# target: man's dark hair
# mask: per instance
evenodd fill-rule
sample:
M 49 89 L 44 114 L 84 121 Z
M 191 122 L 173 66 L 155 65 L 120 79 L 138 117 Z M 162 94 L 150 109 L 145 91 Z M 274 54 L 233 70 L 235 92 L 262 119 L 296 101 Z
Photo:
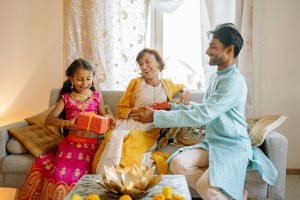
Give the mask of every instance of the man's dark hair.
M 210 37 L 211 36 L 220 40 L 221 43 L 226 47 L 231 46 L 229 45 L 234 45 L 234 57 L 236 58 L 242 48 L 243 44 L 243 39 L 241 35 L 237 29 L 236 28 L 234 24 L 230 23 L 219 24 L 214 30 L 208 32 L 208 36 Z

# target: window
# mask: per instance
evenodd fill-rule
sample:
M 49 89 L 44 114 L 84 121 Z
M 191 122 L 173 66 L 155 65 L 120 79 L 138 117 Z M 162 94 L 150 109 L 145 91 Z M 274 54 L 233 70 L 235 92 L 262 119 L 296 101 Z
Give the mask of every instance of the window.
M 171 79 L 179 83 L 184 83 L 188 88 L 200 90 L 205 89 L 205 78 L 202 65 L 201 34 L 200 9 L 200 0 L 185 0 L 179 8 L 172 13 L 168 13 L 160 11 L 156 8 L 152 8 L 151 14 L 148 19 L 147 46 L 160 50 L 161 53 L 166 63 L 166 68 L 163 72 L 163 76 Z

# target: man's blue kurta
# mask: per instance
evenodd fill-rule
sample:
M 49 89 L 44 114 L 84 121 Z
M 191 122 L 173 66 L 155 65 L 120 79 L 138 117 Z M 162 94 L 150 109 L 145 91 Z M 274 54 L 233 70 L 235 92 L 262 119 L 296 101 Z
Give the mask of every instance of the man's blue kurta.
M 277 175 L 277 171 L 273 165 L 263 153 L 260 149 L 251 146 L 251 141 L 247 132 L 247 126 L 244 115 L 245 105 L 247 94 L 247 87 L 244 78 L 234 64 L 223 70 L 217 71 L 211 79 L 207 91 L 201 104 L 189 106 L 181 104 L 178 105 L 174 104 L 171 105 L 171 111 L 154 111 L 154 123 L 155 127 L 165 128 L 174 127 L 198 127 L 202 125 L 206 125 L 206 135 L 203 142 L 192 146 L 183 147 L 173 154 L 168 160 L 168 162 L 177 154 L 182 151 L 199 147 L 203 148 L 209 152 L 209 176 L 211 186 L 218 187 L 235 199 L 242 200 L 244 184 L 247 169 L 258 170 L 264 180 L 268 183 L 274 185 Z

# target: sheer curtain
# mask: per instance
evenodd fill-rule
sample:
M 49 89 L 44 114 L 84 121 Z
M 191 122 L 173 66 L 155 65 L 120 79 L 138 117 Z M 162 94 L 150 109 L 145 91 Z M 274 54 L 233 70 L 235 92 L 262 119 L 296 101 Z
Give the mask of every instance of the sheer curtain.
M 253 79 L 253 69 L 252 62 L 253 64 L 252 45 L 252 30 L 253 8 L 253 0 L 201 0 L 200 3 L 201 39 L 201 46 L 202 64 L 205 76 L 208 81 L 210 77 L 216 70 L 216 66 L 213 67 L 208 65 L 209 57 L 205 54 L 209 41 L 207 36 L 207 32 L 215 28 L 219 24 L 229 22 L 231 22 L 235 24 L 242 35 L 244 39 L 244 46 L 238 57 L 238 67 L 245 77 L 248 87 L 248 96 L 246 108 L 246 112 L 248 116 L 252 116 L 254 114 L 254 110 Z M 182 0 L 152 0 L 154 6 L 163 12 L 173 12 L 182 4 Z
M 149 1 L 127 0 L 64 0 L 64 63 L 66 67 L 74 58 L 83 57 L 90 60 L 96 68 L 97 72 L 94 82 L 99 89 L 106 90 L 120 90 L 126 88 L 130 79 L 138 75 L 139 71 L 135 62 L 135 58 L 137 54 L 145 45 L 145 39 Z

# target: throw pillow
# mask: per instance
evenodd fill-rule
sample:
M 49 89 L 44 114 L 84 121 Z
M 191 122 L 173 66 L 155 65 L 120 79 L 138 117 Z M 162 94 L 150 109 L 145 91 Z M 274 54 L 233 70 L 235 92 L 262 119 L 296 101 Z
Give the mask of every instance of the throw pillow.
M 176 145 L 180 146 L 191 145 L 193 145 L 202 142 L 205 136 L 205 126 L 201 126 L 201 127 L 194 128 L 188 127 L 190 128 L 181 128 L 181 129 L 177 134 L 177 141 Z
M 9 153 L 17 155 L 27 153 L 28 151 L 24 146 L 23 144 L 18 141 L 15 137 L 10 138 L 7 144 L 7 149 Z
M 254 146 L 261 146 L 264 141 L 268 133 L 275 129 L 283 123 L 287 118 L 286 116 L 276 115 L 272 115 L 268 116 L 265 116 L 257 118 L 251 118 L 247 119 L 248 127 L 248 132 L 252 142 L 253 147 Z
M 43 155 L 52 151 L 57 147 L 57 143 L 59 142 L 61 138 L 60 136 L 55 134 L 43 125 L 31 125 L 33 126 L 28 126 L 20 128 L 15 128 L 9 129 L 9 133 L 19 140 L 25 147 L 26 149 L 36 157 Z
M 45 120 L 47 116 L 54 107 L 53 105 L 52 107 L 40 113 L 25 119 L 30 125 L 34 125 L 43 124 L 45 123 Z M 54 133 L 58 135 L 62 134 L 61 133 L 60 128 L 58 127 L 50 126 L 46 126 L 46 128 L 47 128 Z
M 157 148 L 160 148 L 169 144 L 177 143 L 176 142 L 177 133 L 180 131 L 181 128 L 164 128 L 160 130 L 160 135 L 157 141 Z

